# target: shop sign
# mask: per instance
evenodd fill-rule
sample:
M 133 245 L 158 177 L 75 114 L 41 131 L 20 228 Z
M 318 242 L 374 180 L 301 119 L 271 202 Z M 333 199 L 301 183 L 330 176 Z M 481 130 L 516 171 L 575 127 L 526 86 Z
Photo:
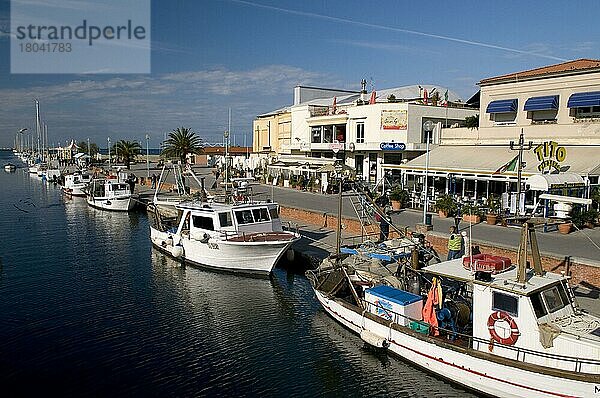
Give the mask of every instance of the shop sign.
M 557 142 L 551 141 L 546 141 L 536 146 L 533 150 L 536 155 L 539 162 L 537 169 L 542 173 L 557 172 L 557 173 L 561 171 L 561 163 L 565 160 L 567 152 L 565 147 L 559 146 Z
M 333 151 L 334 153 L 338 153 L 339 151 L 344 149 L 344 143 L 336 142 L 329 144 L 329 149 Z
M 386 130 L 407 130 L 407 110 L 381 110 L 381 129 Z
M 391 142 L 390 143 L 386 142 L 382 142 L 381 144 L 380 142 L 380 149 L 386 151 L 402 151 L 406 149 L 406 145 L 405 143 L 401 143 Z

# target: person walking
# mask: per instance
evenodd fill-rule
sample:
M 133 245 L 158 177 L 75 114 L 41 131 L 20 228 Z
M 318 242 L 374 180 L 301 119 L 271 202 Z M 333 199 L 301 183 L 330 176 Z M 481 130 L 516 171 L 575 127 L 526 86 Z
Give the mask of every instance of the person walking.
M 157 176 L 153 173 L 151 177 L 151 188 L 154 189 L 156 188 Z
M 462 242 L 462 237 L 457 231 L 456 226 L 451 226 L 449 231 L 451 235 L 448 240 L 448 253 L 447 260 L 458 258 L 460 254 Z

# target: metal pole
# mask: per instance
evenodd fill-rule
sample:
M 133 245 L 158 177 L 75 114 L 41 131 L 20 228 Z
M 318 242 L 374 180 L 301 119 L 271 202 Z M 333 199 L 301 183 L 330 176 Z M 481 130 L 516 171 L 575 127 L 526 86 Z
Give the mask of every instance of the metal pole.
M 149 178 L 150 177 L 149 172 L 149 136 L 147 133 L 145 137 L 147 142 L 146 149 L 146 154 L 147 172 L 147 178 Z
M 517 186 L 517 215 L 521 215 L 520 201 L 521 193 L 522 165 L 522 154 L 524 146 L 524 140 L 523 129 L 521 132 L 519 139 L 519 147 L 517 171 L 517 181 L 518 179 Z
M 341 232 L 342 234 L 341 228 L 342 224 L 341 220 L 342 214 L 342 176 L 341 171 L 338 175 L 339 179 L 339 186 L 338 209 L 337 226 L 336 247 L 336 255 L 339 257 L 341 253 Z
M 423 123 L 423 128 L 426 133 L 426 165 L 425 172 L 424 195 L 423 217 L 423 221 L 422 219 L 423 224 L 426 224 L 426 218 L 428 207 L 428 179 L 429 157 L 430 135 L 433 129 L 433 121 L 428 120 Z
M 109 174 L 110 172 L 111 164 L 111 160 L 110 143 L 110 138 L 109 136 L 107 140 L 108 144 L 108 160 Z

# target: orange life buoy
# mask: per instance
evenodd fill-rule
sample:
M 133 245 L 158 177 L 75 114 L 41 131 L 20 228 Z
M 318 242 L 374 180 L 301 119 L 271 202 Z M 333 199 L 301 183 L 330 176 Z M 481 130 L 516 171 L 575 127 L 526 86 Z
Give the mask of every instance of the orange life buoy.
M 505 345 L 514 345 L 516 342 L 520 334 L 516 323 L 512 317 L 507 313 L 503 311 L 496 311 L 489 316 L 487 324 L 489 332 L 493 340 Z M 509 325 L 510 329 L 510 334 L 506 337 L 500 336 L 496 330 L 496 324 L 498 321 L 505 322 Z

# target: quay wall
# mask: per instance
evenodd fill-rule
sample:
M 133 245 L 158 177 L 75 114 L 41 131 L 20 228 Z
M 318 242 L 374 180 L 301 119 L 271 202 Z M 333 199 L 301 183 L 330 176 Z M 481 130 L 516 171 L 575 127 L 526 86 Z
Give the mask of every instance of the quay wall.
M 567 272 L 572 276 L 572 286 L 585 282 L 600 288 L 600 266 L 596 264 L 587 264 L 578 258 L 571 258 L 568 267 L 564 258 L 541 254 L 541 259 L 544 270 L 558 273 L 562 271 Z M 280 206 L 280 213 L 283 218 L 334 230 L 337 228 L 337 219 L 335 215 L 290 207 Z M 517 247 L 513 248 L 498 246 L 488 243 L 474 240 L 470 245 L 479 247 L 480 251 L 484 253 L 493 253 L 510 258 L 512 262 L 516 262 Z M 441 259 L 446 259 L 447 252 L 448 235 L 429 231 L 426 235 L 428 240 L 439 255 Z M 361 235 L 361 225 L 357 219 L 342 217 L 342 222 L 344 235 Z M 391 231 L 390 237 L 395 237 L 399 235 Z M 401 227 L 407 232 L 411 232 L 408 227 Z M 377 224 L 373 230 L 379 231 Z

